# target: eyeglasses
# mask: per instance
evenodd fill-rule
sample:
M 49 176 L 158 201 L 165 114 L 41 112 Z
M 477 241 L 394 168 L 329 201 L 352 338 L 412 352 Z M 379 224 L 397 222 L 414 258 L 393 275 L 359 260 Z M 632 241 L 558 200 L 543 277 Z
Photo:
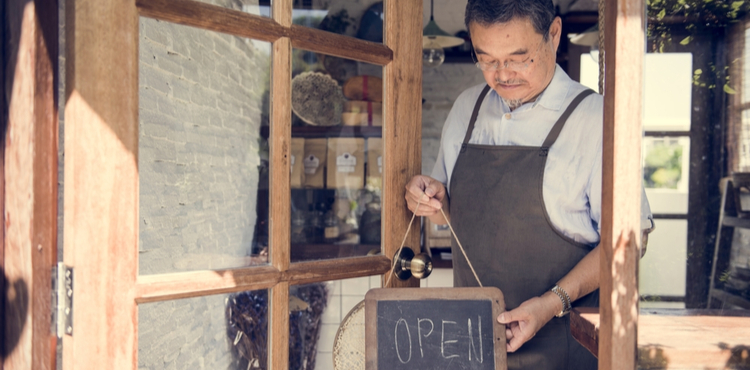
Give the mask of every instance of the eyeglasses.
M 519 72 L 526 70 L 533 62 L 534 64 L 534 59 L 541 49 L 542 45 L 544 44 L 544 40 L 542 40 L 533 55 L 528 57 L 524 60 L 520 61 L 507 60 L 501 64 L 499 61 L 489 62 L 485 62 L 477 61 L 474 57 L 477 51 L 473 51 L 472 56 L 475 62 L 475 65 L 481 70 L 486 72 L 489 71 L 493 71 L 505 69 L 508 69 L 512 71 Z

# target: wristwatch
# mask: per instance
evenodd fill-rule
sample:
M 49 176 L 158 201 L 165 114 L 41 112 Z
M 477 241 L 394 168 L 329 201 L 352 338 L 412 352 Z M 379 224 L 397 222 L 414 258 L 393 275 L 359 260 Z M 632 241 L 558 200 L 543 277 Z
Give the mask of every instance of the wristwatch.
M 562 317 L 569 313 L 572 308 L 570 297 L 564 289 L 557 285 L 556 285 L 550 290 L 554 293 L 559 297 L 562 303 L 562 309 L 559 313 L 554 316 L 558 317 Z

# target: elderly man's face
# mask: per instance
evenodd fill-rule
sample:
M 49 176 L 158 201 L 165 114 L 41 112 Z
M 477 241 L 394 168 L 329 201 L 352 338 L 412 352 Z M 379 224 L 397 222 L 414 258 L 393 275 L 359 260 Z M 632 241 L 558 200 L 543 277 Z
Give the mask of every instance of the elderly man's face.
M 530 20 L 526 18 L 512 20 L 506 23 L 494 24 L 486 27 L 476 23 L 470 23 L 470 34 L 480 67 L 487 83 L 507 102 L 514 108 L 537 97 L 549 84 L 554 74 L 556 61 L 556 52 L 559 42 L 561 31 L 561 19 L 556 17 L 550 28 L 548 38 L 545 42 L 543 35 L 536 32 Z

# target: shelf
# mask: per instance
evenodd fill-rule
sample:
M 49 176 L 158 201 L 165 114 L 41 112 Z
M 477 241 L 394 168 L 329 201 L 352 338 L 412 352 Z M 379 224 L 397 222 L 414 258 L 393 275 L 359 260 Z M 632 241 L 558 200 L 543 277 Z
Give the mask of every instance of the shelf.
M 730 227 L 734 227 L 745 228 L 750 229 L 750 219 L 741 218 L 728 216 L 724 216 L 722 225 L 725 226 Z
M 374 250 L 381 251 L 381 246 L 377 244 L 291 244 L 291 262 L 299 262 L 316 260 L 366 256 L 370 252 Z
M 750 309 L 750 301 L 736 294 L 731 293 L 721 289 L 713 288 L 715 289 L 711 289 L 711 298 L 716 299 L 729 304 L 746 309 Z
M 362 137 L 366 138 L 373 137 L 378 138 L 382 137 L 382 126 L 346 126 L 340 125 L 338 126 L 292 126 L 292 137 L 311 138 L 324 138 L 355 137 Z M 261 136 L 264 138 L 268 138 L 269 134 L 269 126 L 261 126 Z
M 433 268 L 448 268 L 448 269 L 452 268 L 452 259 L 442 259 L 440 254 L 445 252 L 450 253 L 452 248 L 448 247 L 430 247 L 431 256 L 433 265 Z

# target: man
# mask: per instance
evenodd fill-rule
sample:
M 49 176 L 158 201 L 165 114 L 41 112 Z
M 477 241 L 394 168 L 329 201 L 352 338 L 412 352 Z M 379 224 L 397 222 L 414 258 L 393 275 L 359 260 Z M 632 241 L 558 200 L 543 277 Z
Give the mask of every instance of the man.
M 477 61 L 487 83 L 465 90 L 456 101 L 444 126 L 437 162 L 431 176 L 415 176 L 407 185 L 406 199 L 409 209 L 437 224 L 447 223 L 439 209 L 444 208 L 478 278 L 453 240 L 454 286 L 478 286 L 477 278 L 486 286 L 499 287 L 505 295 L 507 310 L 496 319 L 507 327 L 508 369 L 597 369 L 596 359 L 570 336 L 568 312 L 573 301 L 575 306 L 598 306 L 600 241 L 603 98 L 569 78 L 555 62 L 562 29 L 561 19 L 556 17 L 552 0 L 468 0 L 465 21 L 471 37 Z M 651 228 L 650 211 L 644 193 L 642 227 Z

